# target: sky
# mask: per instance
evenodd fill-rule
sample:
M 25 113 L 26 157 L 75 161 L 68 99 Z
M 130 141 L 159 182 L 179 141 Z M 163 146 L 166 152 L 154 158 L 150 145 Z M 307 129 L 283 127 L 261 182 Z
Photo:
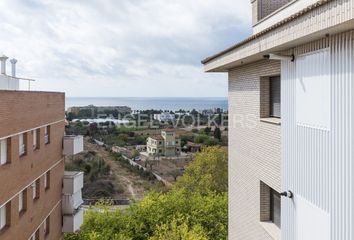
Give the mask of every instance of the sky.
M 36 82 L 31 86 L 33 90 L 66 92 L 66 96 L 78 97 L 227 97 L 227 75 L 222 73 L 204 73 L 200 61 L 206 57 L 214 54 L 242 40 L 251 34 L 251 9 L 249 0 L 0 0 L 0 53 L 18 59 L 17 72 L 18 77 L 35 78 Z M 10 63 L 7 72 L 10 73 Z

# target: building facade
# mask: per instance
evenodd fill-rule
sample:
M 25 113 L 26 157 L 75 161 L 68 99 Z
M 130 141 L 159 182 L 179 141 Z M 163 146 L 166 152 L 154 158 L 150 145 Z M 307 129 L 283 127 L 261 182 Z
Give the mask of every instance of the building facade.
M 176 134 L 174 130 L 167 129 L 162 131 L 161 130 L 161 135 L 157 135 L 149 137 L 147 140 L 147 151 L 148 155 L 153 156 L 159 156 L 172 157 L 179 156 L 181 153 L 181 142 L 179 138 Z
M 6 75 L 6 57 L 2 56 L 0 60 L 2 69 L 0 77 L 0 178 L 1 185 L 0 190 L 0 240 L 29 239 L 62 239 L 63 227 L 62 201 L 63 195 L 64 164 L 63 145 L 65 126 L 64 112 L 65 98 L 64 93 L 49 92 L 19 91 L 19 80 L 15 74 L 14 67 L 12 76 Z M 80 194 L 76 199 L 82 199 Z M 77 211 L 80 205 L 75 205 Z M 70 216 L 74 218 L 74 213 Z
M 353 110 L 354 98 L 354 0 L 278 1 L 256 0 L 251 2 L 253 10 L 253 36 L 203 61 L 206 72 L 228 72 L 229 78 L 229 239 L 274 239 L 297 240 L 345 240 L 354 239 L 353 225 L 354 217 L 354 191 L 352 178 L 354 171 L 352 160 L 354 152 L 353 144 L 354 132 Z

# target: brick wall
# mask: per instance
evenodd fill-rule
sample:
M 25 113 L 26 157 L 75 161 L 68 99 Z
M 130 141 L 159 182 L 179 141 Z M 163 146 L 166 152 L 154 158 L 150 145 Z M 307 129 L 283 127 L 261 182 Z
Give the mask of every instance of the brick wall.
M 44 239 L 44 231 L 43 222 L 49 213 L 52 211 L 50 215 L 50 227 L 49 239 L 57 240 L 61 238 L 62 234 L 61 233 L 62 224 L 61 205 L 62 180 L 64 169 L 64 161 L 60 161 L 60 163 L 53 168 L 50 173 L 51 180 L 50 183 L 50 188 L 47 190 L 44 189 L 44 177 L 40 177 L 40 195 L 39 199 L 35 200 L 32 199 L 32 186 L 27 186 L 27 210 L 20 214 L 18 210 L 18 205 L 19 199 L 17 194 L 11 201 L 11 225 L 0 234 L 0 239 L 5 240 L 23 239 L 26 240 L 35 232 L 38 227 L 40 228 L 40 239 Z
M 0 232 L 0 239 L 4 240 L 17 239 L 28 239 L 35 232 L 38 227 L 41 229 L 39 233 L 40 239 L 44 239 L 43 221 L 48 214 L 52 211 L 50 225 L 50 234 L 48 239 L 59 239 L 62 237 L 61 230 L 61 205 L 62 179 L 64 172 L 64 164 L 62 152 L 62 143 L 64 132 L 64 93 L 58 93 L 32 92 L 10 91 L 0 91 L 0 138 L 8 137 L 8 152 L 10 163 L 0 166 L 0 206 L 9 201 L 11 206 L 9 210 L 10 226 Z M 23 189 L 27 189 L 27 209 L 21 216 L 18 211 L 19 194 Z M 19 132 L 25 132 L 26 155 L 19 157 Z M 39 199 L 34 201 L 32 198 L 32 190 L 31 183 L 40 177 Z M 50 123 L 50 143 L 45 145 L 44 138 L 44 126 Z M 50 189 L 44 191 L 44 174 L 50 169 Z M 37 128 L 37 142 L 40 149 L 32 149 L 33 139 L 31 130 Z
M 260 223 L 260 183 L 263 182 L 275 190 L 280 192 L 281 184 L 281 160 L 280 137 L 280 126 L 260 121 L 261 111 L 261 86 L 263 77 L 275 76 L 280 74 L 280 62 L 265 60 L 233 69 L 229 73 L 229 186 L 229 239 L 238 240 L 263 240 L 272 239 L 269 234 L 265 231 Z
M 50 122 L 53 122 L 64 119 L 65 113 L 64 105 L 65 97 L 64 93 L 37 92 L 19 91 L 6 91 L 0 90 L 0 138 L 35 127 L 44 125 Z

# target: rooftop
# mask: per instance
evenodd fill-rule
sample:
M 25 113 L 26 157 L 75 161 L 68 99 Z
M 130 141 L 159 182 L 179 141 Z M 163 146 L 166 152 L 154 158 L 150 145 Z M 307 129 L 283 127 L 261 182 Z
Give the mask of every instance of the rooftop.
M 149 137 L 155 140 L 164 140 L 164 138 L 160 135 L 154 135 L 152 136 Z

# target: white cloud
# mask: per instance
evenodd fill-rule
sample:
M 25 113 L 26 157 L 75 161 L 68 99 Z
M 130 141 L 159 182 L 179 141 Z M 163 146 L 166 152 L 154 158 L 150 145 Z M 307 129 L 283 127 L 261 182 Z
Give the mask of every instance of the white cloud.
M 0 16 L 0 50 L 7 55 L 18 59 L 18 71 L 20 76 L 36 78 L 35 89 L 40 90 L 64 91 L 70 96 L 225 96 L 227 92 L 226 76 L 222 74 L 204 74 L 199 60 L 240 40 L 249 34 L 250 18 L 250 0 L 98 0 L 82 0 L 78 1 L 66 0 L 55 1 L 51 0 L 1 0 L 0 5 L 2 12 Z

